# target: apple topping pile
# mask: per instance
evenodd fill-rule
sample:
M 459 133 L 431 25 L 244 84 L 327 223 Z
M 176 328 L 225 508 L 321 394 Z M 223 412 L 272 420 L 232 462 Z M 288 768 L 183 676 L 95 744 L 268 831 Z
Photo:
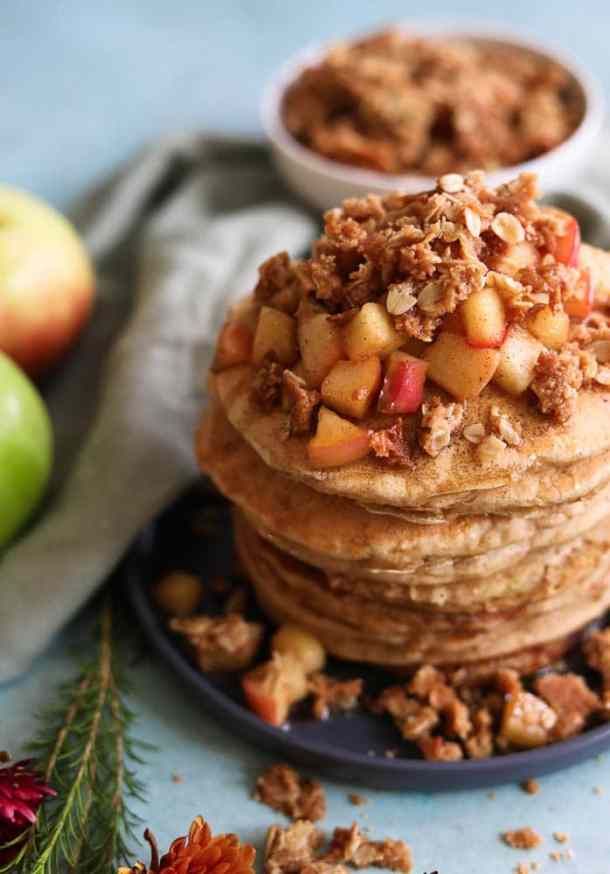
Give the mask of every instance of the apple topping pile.
M 582 115 L 572 92 L 569 73 L 557 63 L 519 48 L 464 41 L 414 38 L 393 28 L 355 42 L 335 45 L 318 64 L 306 68 L 288 89 L 283 104 L 283 120 L 290 133 L 305 146 L 330 159 L 387 173 L 414 171 L 434 176 L 451 169 L 491 168 L 515 165 L 552 149 L 570 135 Z
M 404 437 L 404 417 L 418 415 L 420 449 L 435 457 L 461 431 L 465 402 L 479 396 L 490 383 L 515 397 L 527 392 L 542 413 L 560 422 L 572 415 L 578 390 L 584 385 L 610 384 L 610 368 L 599 365 L 610 360 L 610 333 L 605 317 L 592 313 L 595 285 L 589 268 L 580 266 L 580 231 L 577 221 L 565 212 L 536 203 L 536 180 L 530 173 L 496 189 L 486 187 L 483 173 L 442 175 L 435 190 L 416 195 L 394 194 L 346 200 L 341 208 L 326 212 L 324 230 L 307 260 L 292 260 L 283 252 L 263 263 L 251 306 L 234 314 L 221 331 L 215 365 L 217 371 L 243 363 L 254 365 L 253 395 L 264 410 L 283 409 L 289 418 L 289 435 L 309 435 L 308 452 L 312 465 L 327 467 L 353 462 L 371 453 L 391 463 L 408 463 L 410 450 Z M 486 439 L 486 423 L 468 423 L 466 437 L 473 444 L 519 445 L 520 423 L 492 422 Z M 432 397 L 430 384 L 443 391 Z

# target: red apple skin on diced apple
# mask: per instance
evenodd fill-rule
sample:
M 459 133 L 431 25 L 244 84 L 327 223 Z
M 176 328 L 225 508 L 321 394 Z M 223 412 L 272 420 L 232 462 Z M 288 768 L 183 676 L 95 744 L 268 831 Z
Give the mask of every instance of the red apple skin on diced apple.
M 563 235 L 556 237 L 552 249 L 552 253 L 556 260 L 570 267 L 574 267 L 578 265 L 581 242 L 581 235 L 579 223 L 574 217 L 570 216 L 567 220 L 565 233 Z
M 565 310 L 570 317 L 578 319 L 584 319 L 588 317 L 592 311 L 595 298 L 595 290 L 589 269 L 583 269 L 579 279 L 576 296 L 567 299 L 564 304 Z
M 344 419 L 326 407 L 320 407 L 318 422 L 316 433 L 308 442 L 307 451 L 310 462 L 316 467 L 325 468 L 340 466 L 360 460 L 368 454 L 370 447 L 369 436 L 367 430 Z
M 569 316 L 565 311 L 560 309 L 556 310 L 547 305 L 533 313 L 527 320 L 527 325 L 530 332 L 546 346 L 551 349 L 558 350 L 565 344 L 569 336 L 570 324 Z
M 422 404 L 424 388 L 428 366 L 427 362 L 409 355 L 398 350 L 390 356 L 378 405 L 379 412 L 386 414 L 407 414 L 416 412 Z
M 462 305 L 462 315 L 468 344 L 475 348 L 499 348 L 504 341 L 507 329 L 507 321 L 503 302 L 496 290 L 488 286 L 472 293 Z
M 512 325 L 509 329 L 504 343 L 500 349 L 500 360 L 494 375 L 493 381 L 510 394 L 517 396 L 526 391 L 533 379 L 537 361 L 544 347 L 530 332 L 518 325 Z
M 321 388 L 321 396 L 324 404 L 339 413 L 355 418 L 363 418 L 377 398 L 381 384 L 382 372 L 381 362 L 377 356 L 372 356 L 368 358 L 356 361 L 340 361 L 335 364 L 322 383 Z
M 214 364 L 215 369 L 222 370 L 249 362 L 252 356 L 253 332 L 246 324 L 236 320 L 232 320 L 225 323 L 219 335 Z
M 428 368 L 427 377 L 442 387 L 457 400 L 464 400 L 477 397 L 493 377 L 501 356 L 497 349 L 477 349 L 469 345 L 464 337 L 453 333 L 442 331 L 426 353 Z
M 297 663 L 295 659 L 275 652 L 271 659 L 245 674 L 242 678 L 242 688 L 249 708 L 268 724 L 279 727 L 286 721 L 292 705 L 307 695 L 307 680 L 303 666 Z

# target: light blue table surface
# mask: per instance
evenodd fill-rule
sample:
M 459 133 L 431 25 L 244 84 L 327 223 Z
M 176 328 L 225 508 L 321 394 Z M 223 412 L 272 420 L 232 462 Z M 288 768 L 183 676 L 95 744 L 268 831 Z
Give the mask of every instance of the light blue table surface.
M 63 207 L 90 184 L 147 141 L 169 131 L 202 128 L 222 132 L 259 133 L 257 101 L 264 81 L 284 58 L 305 43 L 412 14 L 412 4 L 387 0 L 373 3 L 312 0 L 308 2 L 168 0 L 4 0 L 0 14 L 0 55 L 3 75 L 0 85 L 0 178 L 36 191 Z M 543 781 L 540 795 L 531 798 L 514 785 L 498 789 L 492 799 L 486 791 L 448 795 L 390 794 L 368 791 L 369 805 L 356 809 L 346 802 L 350 786 L 329 785 L 328 828 L 356 819 L 376 834 L 407 838 L 414 848 L 417 874 L 437 868 L 441 874 L 509 874 L 522 859 L 542 861 L 542 870 L 610 874 L 610 758 L 604 757 Z M 147 803 L 139 809 L 164 846 L 201 811 L 217 830 L 233 830 L 260 847 L 266 826 L 279 818 L 248 798 L 253 780 L 268 758 L 231 736 L 231 727 L 214 724 L 152 654 L 135 668 L 133 705 L 140 714 L 139 733 L 159 747 L 143 774 L 149 785 Z M 471 0 L 460 5 L 462 18 L 498 20 L 568 47 L 589 64 L 610 92 L 610 5 L 606 2 L 512 0 L 504 3 Z M 0 691 L 0 747 L 18 752 L 20 740 L 31 735 L 32 715 L 70 668 L 66 634 L 26 677 Z M 498 841 L 499 831 L 528 824 L 536 827 L 546 839 L 542 848 L 529 854 L 508 849 Z M 575 856 L 571 862 L 553 863 L 547 855 L 557 848 L 551 832 L 568 831 Z M 423 6 L 422 16 L 455 17 L 454 4 L 446 1 Z M 181 783 L 172 782 L 173 772 L 184 777 Z

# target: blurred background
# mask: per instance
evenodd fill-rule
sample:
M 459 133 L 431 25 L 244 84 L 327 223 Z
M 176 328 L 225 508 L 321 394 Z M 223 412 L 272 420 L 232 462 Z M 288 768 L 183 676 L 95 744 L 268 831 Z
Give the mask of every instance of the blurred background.
M 351 0 L 307 0 L 298 3 L 293 0 L 109 0 L 8 0 L 3 4 L 0 34 L 2 124 L 0 128 L 0 163 L 3 179 L 47 197 L 58 206 L 66 206 L 83 188 L 147 141 L 171 132 L 194 129 L 223 133 L 260 135 L 259 104 L 263 86 L 278 65 L 306 43 L 351 34 L 396 20 L 439 19 L 493 23 L 564 47 L 589 66 L 610 94 L 610 4 L 605 0 L 470 0 L 461 4 L 457 13 L 454 0 L 437 0 L 432 4 L 411 4 L 395 0 Z

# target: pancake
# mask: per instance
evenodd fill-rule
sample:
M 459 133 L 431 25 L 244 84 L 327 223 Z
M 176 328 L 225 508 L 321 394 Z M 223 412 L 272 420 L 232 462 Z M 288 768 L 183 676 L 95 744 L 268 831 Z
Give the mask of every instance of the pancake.
M 217 404 L 213 404 L 201 425 L 197 440 L 197 450 L 200 463 L 222 492 L 245 513 L 257 531 L 281 549 L 298 558 L 334 573 L 370 578 L 394 584 L 404 581 L 421 586 L 460 579 L 476 579 L 501 571 L 522 561 L 528 553 L 559 545 L 580 536 L 598 524 L 610 511 L 610 485 L 586 498 L 527 517 L 465 516 L 422 526 L 382 512 L 373 513 L 349 500 L 323 494 L 268 469 L 260 458 L 230 425 Z
M 540 507 L 575 500 L 607 482 L 610 477 L 610 390 L 606 387 L 578 393 L 576 412 L 563 424 L 551 422 L 536 411 L 526 396 L 511 397 L 490 384 L 481 396 L 468 402 L 464 425 L 487 422 L 492 405 L 523 427 L 523 442 L 518 448 L 506 448 L 501 461 L 482 461 L 474 446 L 464 439 L 457 439 L 435 459 L 421 452 L 414 455 L 412 465 L 407 468 L 392 467 L 370 456 L 358 462 L 331 469 L 317 469 L 308 461 L 305 438 L 286 439 L 286 414 L 279 410 L 265 412 L 253 401 L 251 390 L 254 371 L 250 365 L 242 365 L 211 375 L 211 386 L 231 424 L 257 453 L 268 467 L 302 482 L 321 492 L 346 497 L 362 503 L 438 511 L 450 509 L 460 513 L 510 513 L 516 508 Z M 404 417 L 412 433 L 415 428 L 415 417 Z M 444 394 L 435 388 L 427 388 L 428 397 Z
M 287 557 L 266 543 L 239 516 L 236 521 L 236 543 L 240 558 L 253 583 L 260 605 L 277 622 L 296 622 L 314 634 L 333 655 L 343 659 L 406 667 L 426 663 L 441 665 L 468 664 L 482 660 L 497 659 L 567 638 L 594 618 L 610 603 L 610 586 L 608 582 L 608 552 L 605 543 L 592 542 L 576 553 L 575 562 L 566 572 L 574 576 L 573 584 L 564 591 L 540 602 L 497 614 L 445 614 L 440 611 L 425 611 L 373 608 L 371 601 L 332 593 L 321 582 L 319 572 Z

